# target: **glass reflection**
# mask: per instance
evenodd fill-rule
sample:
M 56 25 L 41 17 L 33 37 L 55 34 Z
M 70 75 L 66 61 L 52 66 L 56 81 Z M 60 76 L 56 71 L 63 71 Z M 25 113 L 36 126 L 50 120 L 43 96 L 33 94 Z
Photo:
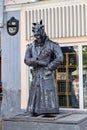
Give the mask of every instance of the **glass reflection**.
M 75 108 L 79 108 L 79 84 L 78 69 L 78 46 L 69 46 L 67 47 L 62 47 L 62 49 L 64 56 L 64 62 L 60 65 L 58 67 L 56 76 L 57 82 L 58 91 L 59 103 L 60 107 Z
M 79 82 L 78 75 L 75 75 L 73 80 L 72 83 L 72 107 L 74 108 L 78 108 L 79 106 Z
M 84 108 L 86 108 L 87 110 L 87 44 L 85 47 L 84 45 L 82 49 L 83 59 L 83 89 L 84 103 Z

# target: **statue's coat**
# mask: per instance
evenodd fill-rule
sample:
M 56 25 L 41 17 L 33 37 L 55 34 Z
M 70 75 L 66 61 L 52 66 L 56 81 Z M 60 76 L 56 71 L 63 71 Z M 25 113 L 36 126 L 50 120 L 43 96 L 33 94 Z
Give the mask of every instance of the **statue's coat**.
M 54 72 L 55 70 L 58 66 L 63 60 L 63 55 L 60 47 L 59 44 L 52 41 L 47 38 L 49 37 L 47 37 L 43 46 L 39 47 L 36 47 L 35 42 L 37 41 L 35 41 L 28 46 L 25 54 L 25 58 L 24 61 L 26 65 L 34 67 L 33 68 L 32 72 L 33 76 L 33 80 L 29 91 L 29 95 L 28 106 L 27 108 L 29 112 L 34 113 L 40 114 L 47 113 L 59 113 L 59 109 L 58 98 L 56 89 L 56 85 L 55 81 Z

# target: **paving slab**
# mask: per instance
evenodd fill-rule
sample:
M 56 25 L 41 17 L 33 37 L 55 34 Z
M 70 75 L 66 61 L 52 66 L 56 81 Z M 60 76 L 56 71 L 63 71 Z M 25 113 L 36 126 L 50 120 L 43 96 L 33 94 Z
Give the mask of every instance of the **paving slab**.
M 82 122 L 86 120 L 87 120 L 87 114 L 73 114 L 69 115 L 60 119 L 56 120 L 56 122 L 61 123 L 75 124 L 81 123 Z
M 34 116 L 26 114 L 18 115 L 13 118 L 9 118 L 8 120 L 8 118 L 3 120 L 8 121 L 23 121 L 24 122 L 25 121 L 30 122 L 28 121 L 41 122 L 53 122 L 57 121 L 57 119 L 65 117 L 71 115 L 71 113 L 61 113 L 59 114 L 54 114 L 52 115 L 51 113 L 51 116 L 40 115 L 38 116 Z

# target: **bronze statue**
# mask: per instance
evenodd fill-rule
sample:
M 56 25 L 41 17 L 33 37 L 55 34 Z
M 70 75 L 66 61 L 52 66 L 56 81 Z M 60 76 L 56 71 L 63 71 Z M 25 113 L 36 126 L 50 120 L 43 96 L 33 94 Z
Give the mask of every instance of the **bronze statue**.
M 59 113 L 59 109 L 58 98 L 56 90 L 56 85 L 55 81 L 54 72 L 55 70 L 58 66 L 63 60 L 63 54 L 59 45 L 59 44 L 54 42 L 49 39 L 44 30 L 44 26 L 42 23 L 42 21 L 39 22 L 41 23 L 33 23 L 33 25 L 32 29 L 35 39 L 27 48 L 25 55 L 24 63 L 29 66 L 32 66 L 33 68 L 32 72 L 33 78 L 33 79 L 29 92 L 30 93 L 28 102 L 28 106 L 27 108 L 28 112 L 32 113 L 33 114 L 55 114 Z

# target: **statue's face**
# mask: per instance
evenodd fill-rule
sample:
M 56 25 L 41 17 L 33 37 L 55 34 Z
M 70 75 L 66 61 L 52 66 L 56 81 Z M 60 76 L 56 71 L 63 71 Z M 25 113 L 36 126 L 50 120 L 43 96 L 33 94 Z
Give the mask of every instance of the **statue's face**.
M 39 25 L 39 23 L 33 23 L 33 27 L 32 28 L 33 34 L 36 39 L 39 39 L 44 36 L 45 32 L 44 31 L 44 25 L 42 25 L 42 21 Z

